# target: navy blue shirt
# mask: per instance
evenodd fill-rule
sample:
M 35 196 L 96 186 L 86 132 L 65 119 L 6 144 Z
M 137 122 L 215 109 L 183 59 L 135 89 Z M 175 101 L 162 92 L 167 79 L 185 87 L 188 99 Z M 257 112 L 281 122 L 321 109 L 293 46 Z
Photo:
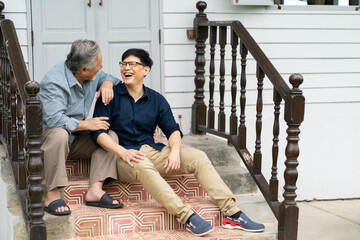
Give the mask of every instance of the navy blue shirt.
M 118 136 L 120 145 L 127 149 L 134 149 L 139 150 L 142 145 L 147 144 L 160 151 L 165 145 L 161 143 L 155 143 L 153 137 L 156 126 L 158 125 L 168 139 L 173 132 L 179 130 L 182 137 L 180 129 L 173 116 L 170 106 L 164 97 L 159 93 L 143 85 L 144 91 L 143 95 L 136 103 L 128 92 L 124 83 L 121 83 L 114 87 L 114 99 L 105 107 L 100 98 L 97 100 L 93 117 L 108 117 L 109 119 L 110 129 L 114 131 Z M 95 143 L 99 134 L 109 131 L 99 130 L 92 132 L 92 138 Z

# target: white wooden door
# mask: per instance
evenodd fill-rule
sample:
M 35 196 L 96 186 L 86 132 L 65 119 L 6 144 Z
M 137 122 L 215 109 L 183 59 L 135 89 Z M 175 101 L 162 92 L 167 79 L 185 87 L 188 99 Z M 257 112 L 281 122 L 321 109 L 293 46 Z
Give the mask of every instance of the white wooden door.
M 97 30 L 98 41 L 102 47 L 103 55 L 108 56 L 103 59 L 104 70 L 120 78 L 120 73 L 119 62 L 124 51 L 130 48 L 142 48 L 147 50 L 155 63 L 149 75 L 145 79 L 145 85 L 150 87 L 158 91 L 161 89 L 160 76 L 160 59 L 159 36 L 159 4 L 158 0 L 102 0 L 102 6 L 98 9 L 99 23 L 100 25 Z
M 71 43 L 75 40 L 84 38 L 95 40 L 99 43 L 102 50 L 104 71 L 110 73 L 115 76 L 120 77 L 119 61 L 121 61 L 121 56 L 124 51 L 129 48 L 143 48 L 149 51 L 154 61 L 154 65 L 150 74 L 145 80 L 145 85 L 161 92 L 160 58 L 159 35 L 159 0 L 50 0 L 32 0 L 32 20 L 34 41 L 33 50 L 33 65 L 34 79 L 40 81 L 49 69 L 57 63 L 65 60 L 66 56 L 70 49 Z

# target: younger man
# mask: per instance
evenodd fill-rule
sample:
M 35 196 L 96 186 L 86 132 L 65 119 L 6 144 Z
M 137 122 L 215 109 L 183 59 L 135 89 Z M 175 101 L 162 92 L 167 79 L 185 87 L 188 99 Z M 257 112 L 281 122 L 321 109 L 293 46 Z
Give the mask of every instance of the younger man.
M 182 134 L 177 123 L 176 123 L 169 105 L 163 96 L 155 91 L 143 85 L 144 78 L 149 74 L 153 62 L 146 51 L 141 49 L 129 49 L 122 55 L 121 72 L 124 82 L 114 87 L 114 98 L 106 107 L 99 99 L 96 104 L 94 117 L 107 117 L 110 128 L 118 135 L 119 143 L 114 142 L 108 134 L 108 130 L 100 129 L 92 133 L 92 140 L 117 157 L 118 180 L 128 182 L 140 182 L 149 193 L 172 214 L 176 215 L 179 222 L 186 225 L 187 229 L 197 236 L 205 235 L 213 230 L 211 225 L 193 212 L 188 204 L 184 204 L 162 177 L 178 174 L 194 174 L 197 179 L 206 192 L 214 201 L 224 214 L 223 226 L 227 228 L 236 228 L 256 232 L 264 230 L 264 225 L 253 222 L 241 211 L 236 203 L 234 195 L 224 183 L 212 165 L 205 153 L 199 150 L 191 148 L 181 148 L 181 140 Z M 168 138 L 169 146 L 154 142 L 153 134 L 157 124 Z

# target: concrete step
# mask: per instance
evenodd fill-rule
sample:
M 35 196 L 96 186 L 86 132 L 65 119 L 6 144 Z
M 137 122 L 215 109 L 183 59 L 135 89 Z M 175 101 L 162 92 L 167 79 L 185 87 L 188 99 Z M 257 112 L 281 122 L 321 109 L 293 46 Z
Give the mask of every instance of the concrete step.
M 241 161 L 240 157 L 234 147 L 228 146 L 226 140 L 216 137 L 209 135 L 187 135 L 183 137 L 182 142 L 183 145 L 199 149 L 205 152 L 215 167 L 220 166 L 233 166 L 237 167 L 241 165 Z
M 12 171 L 11 163 L 6 157 L 5 149 L 0 144 L 0 239 L 9 239 L 24 240 L 28 239 L 28 235 L 23 215 L 15 182 Z
M 255 182 L 252 178 L 251 176 L 245 168 L 238 166 L 228 167 L 230 166 L 217 166 L 215 168 L 218 173 L 222 179 L 234 194 L 255 193 L 259 190 L 258 189 Z

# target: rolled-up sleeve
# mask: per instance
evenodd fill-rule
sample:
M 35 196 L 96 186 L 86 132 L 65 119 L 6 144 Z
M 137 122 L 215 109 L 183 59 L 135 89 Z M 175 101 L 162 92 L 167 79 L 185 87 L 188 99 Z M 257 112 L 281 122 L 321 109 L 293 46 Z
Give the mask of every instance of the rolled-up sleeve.
M 107 123 L 108 121 L 109 125 L 111 121 L 111 110 L 113 106 L 114 102 L 114 100 L 109 103 L 108 105 L 104 106 L 104 104 L 101 100 L 101 98 L 97 98 L 99 99 L 96 101 L 95 109 L 94 112 L 93 117 L 108 117 Z M 102 133 L 108 133 L 108 130 L 104 130 L 100 129 L 101 130 L 93 131 L 91 133 L 91 137 L 94 143 L 98 146 L 97 141 L 98 136 Z
M 52 128 L 63 128 L 70 132 L 74 130 L 79 124 L 79 120 L 69 117 L 65 113 L 67 107 L 68 99 L 70 92 L 68 91 L 62 86 L 52 81 L 43 80 L 41 84 L 41 92 L 39 95 L 39 99 L 41 100 L 43 109 L 43 119 L 46 126 Z
M 176 122 L 175 120 L 172 112 L 170 106 L 166 100 L 161 94 L 159 100 L 160 102 L 159 107 L 160 105 L 159 118 L 158 125 L 161 129 L 167 138 L 168 140 L 169 138 L 173 132 L 178 131 L 180 132 L 181 136 L 182 137 L 183 137 L 183 133 L 181 131 L 179 126 Z

